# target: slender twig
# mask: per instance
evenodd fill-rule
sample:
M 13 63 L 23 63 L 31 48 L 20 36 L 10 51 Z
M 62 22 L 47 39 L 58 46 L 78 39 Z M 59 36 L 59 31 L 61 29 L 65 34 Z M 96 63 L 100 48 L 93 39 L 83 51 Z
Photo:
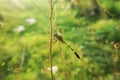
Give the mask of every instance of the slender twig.
M 31 0 L 32 4 L 33 2 L 34 7 L 38 8 L 38 10 L 40 10 L 40 6 L 38 6 L 34 0 Z
M 118 56 L 119 52 L 119 44 L 117 43 L 114 44 L 115 51 L 113 59 L 114 60 L 113 63 L 114 61 L 113 68 L 114 80 L 117 80 L 117 75 L 116 74 L 118 70 L 117 69 L 117 63 L 119 59 L 119 54 Z
M 7 35 L 6 29 L 4 25 L 3 26 L 3 22 L 1 22 L 0 29 L 2 29 L 4 38 L 3 42 L 4 41 L 2 46 L 1 44 L 2 48 L 0 50 L 0 56 L 1 60 L 0 58 L 0 64 L 2 64 L 1 68 L 0 69 L 1 71 L 3 69 L 4 65 L 3 58 L 2 58 L 5 50 L 7 39 L 6 35 Z M 1 80 L 3 77 L 3 73 L 1 73 L 0 76 Z
M 53 4 L 53 9 L 54 7 L 57 2 L 57 0 L 55 0 Z
M 99 0 L 96 0 L 96 2 L 105 13 L 113 18 L 115 17 L 115 14 L 111 13 L 108 9 L 106 9 L 100 4 Z
M 114 80 L 117 80 L 117 73 L 119 73 L 117 67 L 117 63 L 119 59 L 119 50 L 120 48 L 119 43 L 112 43 L 112 44 L 114 48 L 113 61 L 113 72 Z
M 53 5 L 52 7 L 53 3 L 52 2 L 54 1 L 50 0 L 50 41 L 49 52 L 50 64 L 51 72 L 50 70 L 51 74 L 51 80 L 53 80 L 53 76 L 52 65 L 52 41 L 53 43 L 52 39 L 53 35 L 52 37 L 53 33 L 53 28 L 52 30 L 53 26 Z
M 25 54 L 26 46 L 24 44 L 22 47 L 22 54 L 23 52 L 21 60 L 20 68 L 21 70 L 24 63 L 25 58 Z
M 58 49 L 59 49 L 60 54 L 61 62 L 63 66 L 63 72 L 64 80 L 68 80 L 66 79 L 68 78 L 66 69 L 67 69 L 66 65 L 66 61 L 62 51 L 60 50 L 62 49 L 61 44 L 58 45 L 60 45 Z

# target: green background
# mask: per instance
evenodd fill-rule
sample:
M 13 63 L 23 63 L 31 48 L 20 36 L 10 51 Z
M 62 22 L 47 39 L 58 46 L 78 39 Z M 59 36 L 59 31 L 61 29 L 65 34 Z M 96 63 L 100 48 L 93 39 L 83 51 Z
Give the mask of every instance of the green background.
M 55 43 L 53 43 L 52 57 L 53 61 L 53 66 L 57 66 L 58 70 L 53 74 L 55 80 L 120 80 L 120 58 L 119 60 L 120 55 L 119 51 L 120 35 L 120 9 L 119 4 L 120 6 L 120 0 L 98 0 L 98 4 L 95 0 L 58 0 L 54 8 L 54 18 L 56 18 L 55 22 L 55 26 L 53 28 L 53 33 L 59 30 L 62 34 L 66 42 L 72 46 L 75 50 L 80 55 L 81 59 L 77 59 L 76 57 L 68 47 L 58 41 Z M 50 72 L 48 68 L 50 67 L 49 52 L 50 27 L 49 19 L 50 13 L 50 7 L 49 0 L 0 0 L 0 80 L 50 80 L 51 78 Z M 36 23 L 31 25 L 25 21 L 29 18 L 34 18 L 36 21 Z M 20 25 L 24 26 L 25 30 L 20 32 L 13 31 Z

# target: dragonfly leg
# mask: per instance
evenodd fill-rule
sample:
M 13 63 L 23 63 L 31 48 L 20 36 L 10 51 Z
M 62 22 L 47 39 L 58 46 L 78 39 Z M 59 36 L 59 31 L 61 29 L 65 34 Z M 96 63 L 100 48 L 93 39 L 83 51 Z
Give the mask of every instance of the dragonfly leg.
M 55 44 L 57 41 L 58 40 L 54 38 L 53 40 L 53 44 Z

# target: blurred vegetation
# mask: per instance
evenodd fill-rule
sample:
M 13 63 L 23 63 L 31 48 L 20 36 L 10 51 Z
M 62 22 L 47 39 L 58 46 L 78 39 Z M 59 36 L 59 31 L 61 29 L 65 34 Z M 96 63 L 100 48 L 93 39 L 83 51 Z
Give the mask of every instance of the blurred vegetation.
M 120 80 L 120 51 L 119 53 L 120 47 L 119 48 L 120 42 L 120 10 L 119 6 L 120 4 L 120 0 L 57 0 L 56 6 L 54 10 L 56 17 L 56 24 L 54 28 L 54 33 L 58 28 L 62 32 L 65 39 L 79 54 L 82 57 L 79 61 L 74 54 L 64 45 L 59 42 L 53 43 L 53 67 L 56 69 L 53 69 L 54 75 L 55 80 Z M 49 67 L 50 69 L 49 50 L 49 18 L 50 10 L 49 1 L 47 0 L 0 0 L 0 80 L 50 80 L 50 72 Z

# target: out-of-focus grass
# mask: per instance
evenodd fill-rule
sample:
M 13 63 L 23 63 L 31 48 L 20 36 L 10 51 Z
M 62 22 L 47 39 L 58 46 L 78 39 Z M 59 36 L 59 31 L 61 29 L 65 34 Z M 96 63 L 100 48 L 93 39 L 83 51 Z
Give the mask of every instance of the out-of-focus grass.
M 17 78 L 17 79 L 22 80 L 50 80 L 50 72 L 48 69 L 50 65 L 49 58 L 49 8 L 49 4 L 48 0 L 34 0 L 34 3 L 30 0 L 21 0 L 21 3 L 17 4 L 12 2 L 12 0 L 1 0 L 0 3 L 0 13 L 3 18 L 2 24 L 3 23 L 4 24 L 0 29 L 0 48 L 1 58 L 0 58 L 2 66 L 0 66 L 0 77 L 2 76 L 1 80 L 13 80 Z M 65 80 L 63 79 L 70 80 L 91 80 L 95 79 L 102 80 L 102 79 L 109 80 L 113 80 L 112 71 L 110 68 L 112 65 L 111 54 L 111 50 L 112 50 L 109 44 L 105 43 L 104 42 L 108 40 L 114 40 L 114 36 L 116 38 L 114 33 L 116 30 L 114 31 L 115 27 L 119 28 L 119 23 L 119 21 L 106 19 L 95 21 L 96 22 L 91 21 L 85 17 L 84 16 L 80 18 L 75 18 L 76 11 L 72 11 L 66 3 L 65 8 L 61 8 L 60 4 L 58 2 L 57 4 L 57 22 L 56 20 L 57 25 L 54 28 L 55 30 L 57 26 L 59 29 L 64 31 L 63 35 L 66 41 L 78 52 L 81 57 L 80 61 L 76 57 L 69 49 L 66 45 L 62 44 L 59 42 L 53 44 L 53 66 L 57 66 L 58 67 L 58 71 L 54 74 L 55 79 L 60 80 Z M 25 30 L 21 32 L 16 32 L 13 30 L 19 26 L 20 25 L 25 26 Z M 25 21 L 29 18 L 33 18 L 36 20 L 36 24 L 31 25 Z M 22 63 L 22 66 L 21 70 L 16 73 L 17 69 L 19 69 L 21 65 Z M 102 38 L 104 41 L 98 41 L 97 43 L 97 40 L 101 40 Z M 104 39 L 100 36 L 105 36 L 105 39 Z M 107 58 L 109 60 L 111 61 L 107 62 Z M 107 55 L 108 58 L 104 57 Z M 105 33 L 108 32 L 108 34 Z M 119 41 L 119 36 L 118 39 Z

